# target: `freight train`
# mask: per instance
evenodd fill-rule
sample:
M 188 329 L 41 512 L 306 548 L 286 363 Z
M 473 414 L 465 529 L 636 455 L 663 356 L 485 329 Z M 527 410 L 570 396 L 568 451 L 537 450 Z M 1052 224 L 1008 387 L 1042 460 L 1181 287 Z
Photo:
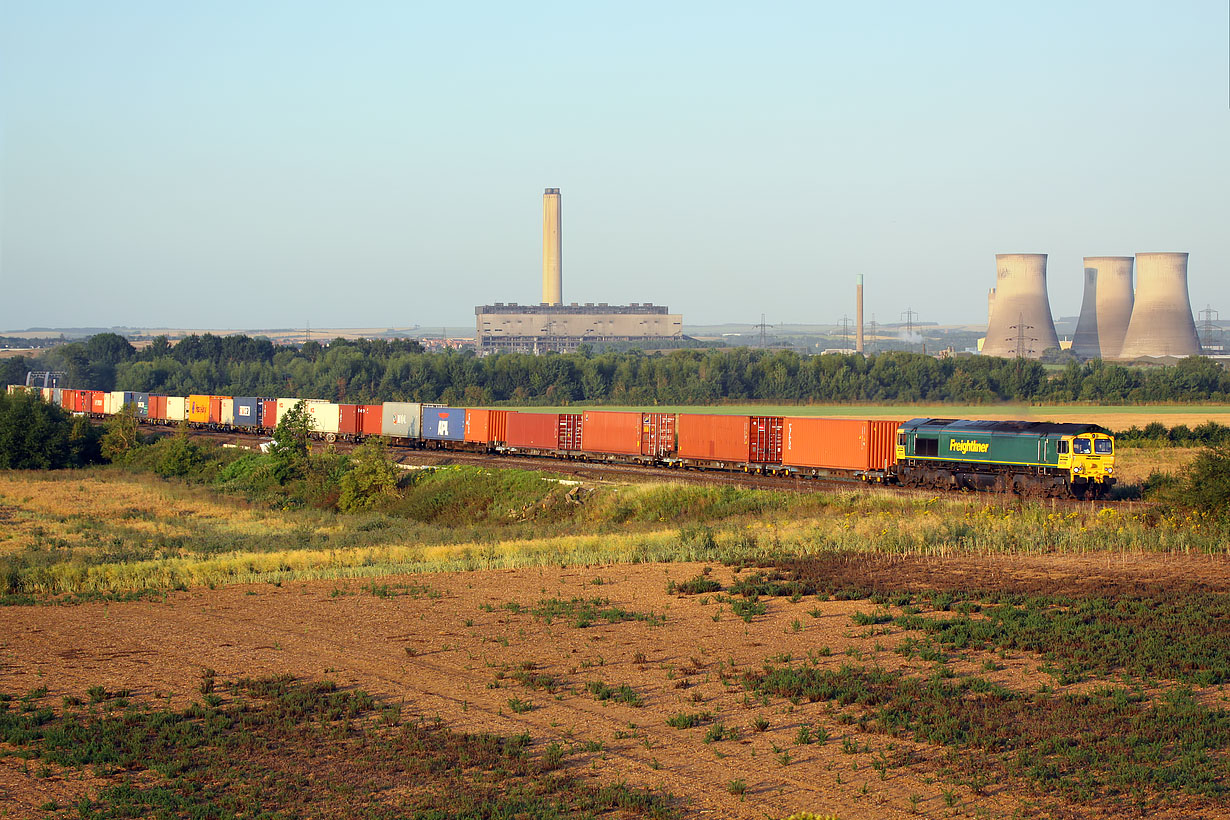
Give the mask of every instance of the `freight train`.
M 834 418 L 590 410 L 578 413 L 542 413 L 455 407 L 412 402 L 360 405 L 301 399 L 193 395 L 181 397 L 122 391 L 110 392 L 11 386 L 8 390 L 31 390 L 70 412 L 101 418 L 132 406 L 140 423 L 270 435 L 281 417 L 302 400 L 314 424 L 314 436 L 330 442 L 380 436 L 396 446 L 433 449 L 463 449 L 508 454 L 805 477 L 844 477 L 886 484 L 937 489 L 983 490 L 1053 497 L 1100 498 L 1114 485 L 1114 438 L 1102 427 L 1090 424 L 919 418 L 903 421 Z

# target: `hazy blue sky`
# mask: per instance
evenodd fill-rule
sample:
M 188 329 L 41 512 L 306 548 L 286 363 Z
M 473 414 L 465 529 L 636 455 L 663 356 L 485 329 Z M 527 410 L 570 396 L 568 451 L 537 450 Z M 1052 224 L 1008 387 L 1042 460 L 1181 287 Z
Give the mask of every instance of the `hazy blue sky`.
M 542 188 L 563 189 L 565 301 L 656 301 L 684 314 L 685 322 L 833 322 L 854 311 L 853 276 L 867 276 L 867 311 L 888 322 L 912 305 L 924 320 L 983 322 L 996 252 L 1048 252 L 1051 301 L 1056 316 L 1079 312 L 1081 256 L 1189 250 L 1192 305 L 1211 303 L 1230 319 L 1230 73 L 1227 2 L 886 3 L 601 3 L 73 2 L 0 0 L 0 98 L 3 200 L 0 330 L 42 325 L 238 327 L 472 324 L 474 304 L 540 300 Z

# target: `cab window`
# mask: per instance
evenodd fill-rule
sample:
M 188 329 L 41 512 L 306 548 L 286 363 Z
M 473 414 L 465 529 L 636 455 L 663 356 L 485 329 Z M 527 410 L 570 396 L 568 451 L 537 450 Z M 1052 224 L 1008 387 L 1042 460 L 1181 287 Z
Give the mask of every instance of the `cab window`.
M 1065 440 L 1060 440 L 1057 444 L 1057 450 L 1058 454 L 1067 454 L 1069 451 L 1069 443 Z
M 1113 451 L 1113 443 L 1111 439 L 1096 439 L 1094 442 L 1094 453 L 1101 455 L 1110 455 Z
M 1089 454 L 1091 451 L 1091 440 L 1078 438 L 1073 440 L 1072 445 L 1073 452 L 1076 454 Z
M 903 432 L 899 432 L 897 436 L 897 446 L 905 446 L 907 442 L 907 434 Z

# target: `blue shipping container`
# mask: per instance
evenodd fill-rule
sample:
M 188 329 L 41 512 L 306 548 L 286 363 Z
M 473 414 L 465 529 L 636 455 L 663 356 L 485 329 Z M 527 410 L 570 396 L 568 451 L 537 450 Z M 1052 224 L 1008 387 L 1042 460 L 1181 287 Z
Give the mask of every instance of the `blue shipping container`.
M 465 409 L 461 408 L 439 407 L 424 406 L 422 410 L 422 435 L 423 439 L 458 441 L 464 441 L 465 425 Z
M 234 397 L 233 402 L 234 422 L 235 426 L 243 426 L 247 427 L 260 425 L 263 408 L 263 400 L 256 397 Z
M 149 393 L 143 393 L 137 392 L 131 394 L 131 399 L 128 398 L 129 394 L 126 394 L 125 403 L 135 403 L 137 417 L 144 418 L 148 417 L 149 407 Z

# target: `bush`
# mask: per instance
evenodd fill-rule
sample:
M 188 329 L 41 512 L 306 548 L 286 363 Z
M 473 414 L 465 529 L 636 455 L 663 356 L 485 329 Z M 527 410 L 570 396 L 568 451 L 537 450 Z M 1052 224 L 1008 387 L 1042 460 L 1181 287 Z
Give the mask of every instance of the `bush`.
M 382 439 L 370 438 L 352 453 L 353 467 L 341 477 L 338 507 L 342 512 L 356 512 L 374 508 L 395 497 L 397 493 L 397 479 L 396 468 L 389 457 L 387 449 Z

